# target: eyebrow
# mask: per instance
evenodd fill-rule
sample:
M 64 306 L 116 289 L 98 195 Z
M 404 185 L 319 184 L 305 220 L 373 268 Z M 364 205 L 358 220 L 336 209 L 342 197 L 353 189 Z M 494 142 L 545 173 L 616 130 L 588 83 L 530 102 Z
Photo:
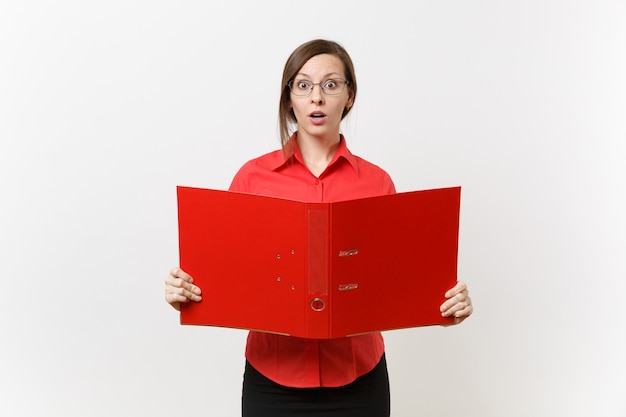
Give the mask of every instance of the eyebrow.
M 329 77 L 334 76 L 341 78 L 342 77 L 340 73 L 336 72 L 332 72 L 323 76 L 324 80 L 325 79 Z M 299 76 L 311 78 L 311 76 L 307 74 L 301 73 L 299 73 L 295 75 L 298 76 Z

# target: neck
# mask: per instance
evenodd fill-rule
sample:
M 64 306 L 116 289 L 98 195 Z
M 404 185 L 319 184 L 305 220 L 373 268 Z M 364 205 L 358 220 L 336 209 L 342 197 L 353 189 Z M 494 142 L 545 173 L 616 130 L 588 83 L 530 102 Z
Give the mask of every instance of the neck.
M 321 175 L 328 166 L 340 144 L 340 135 L 338 134 L 333 138 L 325 138 L 311 137 L 298 134 L 296 139 L 306 167 L 316 176 Z

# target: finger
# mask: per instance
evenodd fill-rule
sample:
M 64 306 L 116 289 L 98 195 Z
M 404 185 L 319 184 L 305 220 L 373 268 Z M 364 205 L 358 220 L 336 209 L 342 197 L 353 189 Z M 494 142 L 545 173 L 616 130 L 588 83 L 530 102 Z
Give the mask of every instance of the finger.
M 462 318 L 469 317 L 472 313 L 473 315 L 473 306 L 471 305 L 467 305 L 464 307 L 459 309 L 453 313 L 453 316 L 457 318 Z
M 455 295 L 447 300 L 441 305 L 440 310 L 442 312 L 446 311 L 450 309 L 454 306 L 458 304 L 466 301 L 468 297 L 468 291 L 466 290 Z
M 193 278 L 179 267 L 174 267 L 170 272 L 170 276 L 181 279 L 187 282 L 192 282 L 193 284 Z
M 470 297 L 467 297 L 464 301 L 457 304 L 457 308 L 453 315 L 456 317 L 466 316 L 469 315 L 473 310 L 473 305 L 472 305 Z
M 473 312 L 473 308 L 470 297 L 465 297 L 464 299 L 457 302 L 451 305 L 446 305 L 447 301 L 442 307 L 441 311 L 443 317 L 447 317 L 452 316 L 459 317 L 469 315 Z
M 202 298 L 200 295 L 193 292 L 189 291 L 182 287 L 166 287 L 166 300 L 171 300 L 174 302 L 202 301 Z
M 189 301 L 189 299 L 179 294 L 173 293 L 166 293 L 165 298 L 166 301 L 171 304 L 178 303 L 184 303 Z
M 469 317 L 473 312 L 473 307 L 472 305 L 468 305 L 464 308 L 459 310 L 454 313 L 454 317 L 459 319 L 463 319 Z
M 180 280 L 178 283 L 180 287 L 187 291 L 188 292 L 195 295 L 200 295 L 201 293 L 201 289 L 197 286 L 188 282 L 187 282 Z
M 466 283 L 458 280 L 454 287 L 447 291 L 445 295 L 446 298 L 450 298 L 456 295 L 461 292 L 466 291 L 467 291 L 467 287 Z
M 185 280 L 181 278 L 177 278 L 170 274 L 165 280 L 166 288 L 168 287 L 179 288 L 183 288 L 188 291 L 197 295 L 201 295 L 201 289 L 197 286 L 192 283 Z
M 201 294 L 199 288 L 190 284 L 186 284 L 185 286 L 174 288 L 172 292 L 181 295 L 190 300 L 196 301 L 200 301 L 202 299 Z M 188 285 L 192 288 L 187 288 Z

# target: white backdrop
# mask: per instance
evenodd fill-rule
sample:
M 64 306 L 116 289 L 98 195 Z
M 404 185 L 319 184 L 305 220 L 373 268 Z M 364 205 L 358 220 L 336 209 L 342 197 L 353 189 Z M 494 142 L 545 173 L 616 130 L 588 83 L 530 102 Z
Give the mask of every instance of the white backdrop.
M 0 317 L 0 414 L 10 416 L 239 416 L 245 331 L 179 326 L 177 314 L 163 301 L 163 279 L 177 261 L 176 184 L 226 189 L 237 168 L 247 160 L 278 147 L 276 115 L 282 66 L 291 51 L 302 42 L 321 36 L 341 42 L 354 57 L 359 85 L 357 105 L 343 128 L 353 152 L 386 168 L 400 191 L 459 185 L 463 187 L 459 263 L 459 277 L 469 283 L 476 310 L 473 317 L 458 327 L 399 330 L 386 333 L 394 416 L 526 417 L 531 416 L 626 417 L 626 328 L 624 321 L 626 230 L 626 4 L 622 1 L 328 1 L 301 3 L 289 1 L 3 1 L 0 5 L 0 263 L 2 270 Z

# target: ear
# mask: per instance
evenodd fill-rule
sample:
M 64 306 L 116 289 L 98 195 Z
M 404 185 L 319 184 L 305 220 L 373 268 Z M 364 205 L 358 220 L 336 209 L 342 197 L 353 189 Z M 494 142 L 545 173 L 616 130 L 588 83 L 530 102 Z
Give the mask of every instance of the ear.
M 350 109 L 353 106 L 354 102 L 354 97 L 353 93 L 351 89 L 349 89 L 349 92 L 347 100 L 345 106 L 346 109 Z

